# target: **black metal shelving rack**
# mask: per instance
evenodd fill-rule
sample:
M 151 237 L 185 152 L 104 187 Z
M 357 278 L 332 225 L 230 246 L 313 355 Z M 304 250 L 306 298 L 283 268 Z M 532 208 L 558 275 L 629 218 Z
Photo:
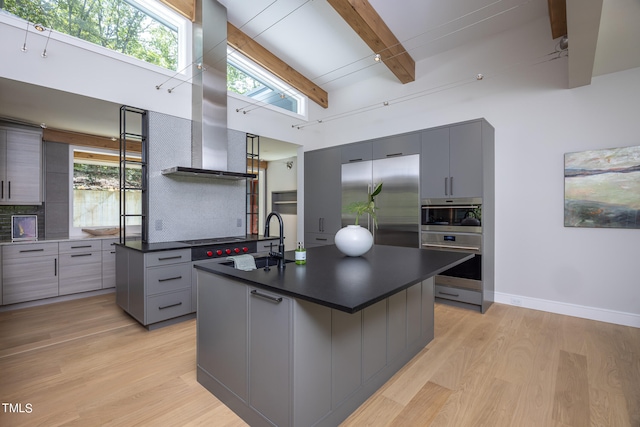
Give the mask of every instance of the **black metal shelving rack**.
M 259 194 L 260 185 L 259 181 L 260 155 L 260 136 L 246 133 L 247 172 L 256 174 L 256 178 L 246 180 L 246 222 L 247 234 L 259 234 Z
M 148 170 L 147 166 L 148 152 L 148 111 L 137 108 L 123 105 L 120 109 L 120 134 L 119 138 L 120 150 L 119 155 L 120 177 L 120 191 L 119 195 L 120 209 L 120 243 L 127 241 L 126 227 L 130 218 L 140 218 L 141 226 L 141 242 L 147 242 L 148 234 L 148 223 L 147 219 L 148 207 Z M 131 213 L 131 206 L 127 205 L 126 195 L 127 191 L 141 191 L 142 206 L 140 208 L 140 213 Z M 132 186 L 127 180 L 127 168 L 141 168 L 141 186 Z M 131 151 L 133 143 L 139 143 L 141 150 L 140 160 L 133 160 L 127 157 L 127 150 Z

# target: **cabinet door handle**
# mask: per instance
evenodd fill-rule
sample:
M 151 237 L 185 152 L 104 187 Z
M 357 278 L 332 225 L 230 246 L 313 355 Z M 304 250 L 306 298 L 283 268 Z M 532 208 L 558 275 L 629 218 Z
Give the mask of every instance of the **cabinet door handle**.
M 401 156 L 404 154 L 401 152 L 399 153 L 397 153 L 387 154 L 386 157 L 392 157 Z
M 42 248 L 38 249 L 36 249 L 22 250 L 18 251 L 21 253 L 36 252 L 41 252 L 45 250 Z
M 166 306 L 159 306 L 158 309 L 161 310 L 165 309 L 182 305 L 182 302 L 178 302 L 178 303 L 171 304 Z
M 85 253 L 83 254 L 72 254 L 71 257 L 79 257 L 89 256 L 93 255 L 90 253 Z
M 358 162 L 364 160 L 361 158 L 357 158 L 355 159 L 351 159 L 347 162 Z
M 448 195 L 448 177 L 445 177 L 445 195 Z
M 171 256 L 173 257 L 168 257 L 158 258 L 159 262 L 160 261 L 175 259 L 179 259 L 183 257 L 181 256 Z
M 451 296 L 457 297 L 461 296 L 459 294 L 451 293 L 440 291 L 438 291 L 439 294 Z
M 0 198 L 1 199 L 5 198 L 4 197 L 4 181 L 2 181 L 1 186 L 0 193 L 1 191 Z
M 182 279 L 182 276 L 178 276 L 174 277 L 166 278 L 162 279 L 158 279 L 158 282 L 163 282 L 167 281 L 176 280 Z
M 255 296 L 259 297 L 278 303 L 282 302 L 283 298 L 281 297 L 276 297 L 266 294 L 261 293 L 256 290 L 251 290 L 251 294 Z
M 8 199 L 11 199 L 11 181 L 8 181 Z
M 453 195 L 453 177 L 450 177 L 450 195 L 454 196 Z
M 57 276 L 57 258 L 54 258 L 54 276 Z

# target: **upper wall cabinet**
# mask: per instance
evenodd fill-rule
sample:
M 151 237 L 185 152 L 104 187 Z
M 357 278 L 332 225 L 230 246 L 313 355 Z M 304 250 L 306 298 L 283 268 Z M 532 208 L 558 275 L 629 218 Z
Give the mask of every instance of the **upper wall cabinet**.
M 383 138 L 373 141 L 372 146 L 373 150 L 372 154 L 374 159 L 381 159 L 391 157 L 403 156 L 415 154 L 420 154 L 421 150 L 420 141 L 421 141 L 421 137 L 420 133 L 411 133 L 407 134 L 397 135 Z
M 482 157 L 483 142 L 482 121 L 475 121 L 469 123 L 422 131 L 421 182 L 421 198 L 466 198 L 483 196 L 483 164 Z
M 38 131 L 25 130 L 0 127 L 0 205 L 38 205 L 42 203 L 42 133 Z

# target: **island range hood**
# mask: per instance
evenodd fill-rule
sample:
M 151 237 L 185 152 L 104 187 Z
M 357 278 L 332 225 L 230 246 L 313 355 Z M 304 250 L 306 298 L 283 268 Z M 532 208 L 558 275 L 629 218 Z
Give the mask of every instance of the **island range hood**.
M 196 8 L 195 19 L 193 23 L 193 59 L 197 66 L 192 66 L 192 122 L 191 165 L 181 165 L 162 170 L 162 175 L 200 176 L 212 178 L 235 179 L 255 178 L 256 174 L 228 171 L 227 160 L 228 143 L 227 124 L 227 13 L 226 8 L 214 0 L 196 0 L 195 4 Z

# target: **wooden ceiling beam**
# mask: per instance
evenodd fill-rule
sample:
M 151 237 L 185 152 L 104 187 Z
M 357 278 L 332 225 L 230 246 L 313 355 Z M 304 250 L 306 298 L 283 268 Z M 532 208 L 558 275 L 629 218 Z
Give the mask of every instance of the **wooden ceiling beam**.
M 328 107 L 328 93 L 315 84 L 269 51 L 230 23 L 227 23 L 227 44 L 232 47 L 296 89 L 324 108 Z
M 555 39 L 567 35 L 567 21 L 566 4 L 566 0 L 548 0 L 548 6 L 550 22 L 551 25 L 552 39 Z
M 400 42 L 367 0 L 327 0 L 329 3 L 375 53 L 380 55 L 381 59 L 397 78 L 404 84 L 415 81 L 415 62 Z
M 78 133 L 48 128 L 43 130 L 43 140 L 45 141 L 63 143 L 73 145 L 114 150 L 119 152 L 119 140 L 114 141 L 110 138 L 99 136 Z M 136 141 L 128 141 L 127 151 L 137 153 L 141 153 L 141 143 Z
M 173 10 L 182 15 L 193 22 L 195 19 L 195 0 L 159 0 L 164 4 L 171 8 Z

